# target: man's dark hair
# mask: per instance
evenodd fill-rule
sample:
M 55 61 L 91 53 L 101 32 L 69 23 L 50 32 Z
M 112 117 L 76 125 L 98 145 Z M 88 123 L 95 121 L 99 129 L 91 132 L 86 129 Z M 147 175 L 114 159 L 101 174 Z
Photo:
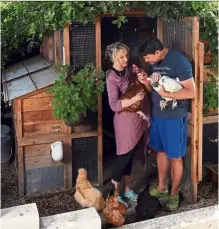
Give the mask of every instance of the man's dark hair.
M 150 36 L 151 37 L 148 37 L 141 43 L 139 47 L 139 51 L 140 55 L 147 56 L 145 55 L 151 54 L 155 54 L 155 52 L 159 50 L 160 51 L 162 51 L 164 48 L 163 44 L 161 42 L 158 38 Z

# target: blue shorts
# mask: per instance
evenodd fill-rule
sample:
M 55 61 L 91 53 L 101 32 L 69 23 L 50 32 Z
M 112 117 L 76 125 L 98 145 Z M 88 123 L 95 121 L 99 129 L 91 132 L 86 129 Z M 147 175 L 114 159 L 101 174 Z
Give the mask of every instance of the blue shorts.
M 152 117 L 152 124 L 150 129 L 149 138 L 149 147 L 153 148 L 158 152 L 165 152 L 169 159 L 170 158 L 179 158 L 184 157 L 186 153 L 187 135 L 187 115 L 186 117 L 173 119 L 165 119 L 156 117 Z

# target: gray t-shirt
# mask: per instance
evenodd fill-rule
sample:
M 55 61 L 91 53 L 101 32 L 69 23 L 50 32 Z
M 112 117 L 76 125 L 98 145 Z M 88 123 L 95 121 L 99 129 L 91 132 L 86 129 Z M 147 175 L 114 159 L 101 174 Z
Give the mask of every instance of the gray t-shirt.
M 181 53 L 177 51 L 173 50 L 169 50 L 169 51 L 163 60 L 153 65 L 150 65 L 149 71 L 149 75 L 155 72 L 159 72 L 163 77 L 165 75 L 170 77 L 171 78 L 177 78 L 181 81 L 183 81 L 189 79 L 193 77 L 191 64 L 187 58 Z M 168 119 L 179 118 L 184 117 L 187 113 L 188 104 L 188 100 L 177 100 L 177 106 L 173 111 L 172 106 L 172 101 L 168 102 L 168 106 L 163 110 L 161 111 L 160 105 L 160 101 L 164 99 L 159 95 L 157 91 L 153 90 L 152 95 L 152 115 L 156 117 L 164 118 Z

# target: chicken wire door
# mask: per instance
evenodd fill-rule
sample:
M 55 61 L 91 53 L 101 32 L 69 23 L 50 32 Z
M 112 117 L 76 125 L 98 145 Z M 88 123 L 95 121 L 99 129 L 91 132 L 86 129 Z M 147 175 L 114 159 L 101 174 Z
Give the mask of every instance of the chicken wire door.
M 191 137 L 188 142 L 187 147 L 187 155 L 185 161 L 189 162 L 190 164 L 187 172 L 184 168 L 185 173 L 188 172 L 189 176 L 186 176 L 189 196 L 192 200 L 193 203 L 197 202 L 197 183 L 201 180 L 202 168 L 202 113 L 202 106 L 203 105 L 199 106 L 199 101 L 202 97 L 202 88 L 203 82 L 201 79 L 202 74 L 203 66 L 201 59 L 199 61 L 199 54 L 202 58 L 203 45 L 199 43 L 199 19 L 196 17 L 191 17 L 187 18 L 184 18 L 178 21 L 174 20 L 167 21 L 160 19 L 157 22 L 157 37 L 162 41 L 164 45 L 168 47 L 179 51 L 183 53 L 189 59 L 193 66 L 193 73 L 196 86 L 196 94 L 195 98 L 191 102 L 191 118 L 189 122 L 189 128 L 191 132 Z

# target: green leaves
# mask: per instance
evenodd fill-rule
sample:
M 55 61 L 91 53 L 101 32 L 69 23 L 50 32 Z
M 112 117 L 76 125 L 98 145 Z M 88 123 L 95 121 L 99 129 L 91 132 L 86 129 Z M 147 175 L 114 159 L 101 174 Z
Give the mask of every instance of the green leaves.
M 39 44 L 40 45 L 43 33 L 50 32 L 63 28 L 65 23 L 69 23 L 74 20 L 82 22 L 85 22 L 89 20 L 95 23 L 96 16 L 103 15 L 109 13 L 113 14 L 120 13 L 120 16 L 112 22 L 120 28 L 127 18 L 123 15 L 126 10 L 136 9 L 144 12 L 146 16 L 155 18 L 156 17 L 161 17 L 166 20 L 179 19 L 183 17 L 194 16 L 200 17 L 200 32 L 202 32 L 210 43 L 209 47 L 213 58 L 210 68 L 214 70 L 218 69 L 218 12 L 218 2 L 190 1 L 133 1 L 76 1 L 64 1 L 60 2 L 56 1 L 40 1 L 36 2 L 26 1 L 15 2 L 0 2 L 1 12 L 1 35 L 2 53 L 1 58 L 2 68 L 14 53 L 23 52 L 23 48 L 21 48 L 24 42 L 36 35 L 37 35 L 40 40 L 36 41 L 29 46 Z M 209 84 L 205 88 L 204 100 L 206 104 L 213 104 L 213 98 L 209 93 L 213 87 Z M 89 91 L 91 86 L 88 86 L 93 84 L 94 77 L 89 77 L 90 81 L 82 82 L 76 78 L 74 83 L 79 84 Z M 99 93 L 102 89 L 102 84 L 98 82 L 96 85 L 96 93 Z M 213 79 L 212 83 L 217 89 L 218 86 Z M 63 112 L 57 111 L 57 115 L 61 115 Z M 70 113 L 65 115 L 69 118 Z M 78 98 L 75 94 L 75 100 Z M 217 96 L 214 97 L 217 101 Z
M 117 24 L 117 27 L 120 28 L 123 22 L 124 24 L 126 20 L 127 22 L 126 17 L 127 16 L 119 16 L 117 20 L 115 20 L 111 23 L 116 24 Z
M 207 114 L 211 108 L 216 109 L 218 108 L 218 94 L 219 92 L 218 87 L 219 89 L 218 80 L 218 76 L 211 74 L 208 73 L 209 78 L 210 76 L 210 81 L 205 83 L 204 86 L 204 98 L 203 96 L 204 101 L 203 106 L 204 104 L 203 109 L 204 114 Z
M 97 96 L 102 94 L 104 88 L 104 84 L 103 80 L 105 76 L 104 72 L 100 69 L 91 64 L 87 64 L 86 66 L 69 80 L 68 81 L 66 77 L 68 70 L 67 66 L 62 68 L 62 74 L 60 74 L 59 78 L 52 87 L 49 91 L 49 93 L 54 93 L 54 97 L 53 104 L 54 109 L 53 113 L 55 118 L 59 119 L 63 119 L 68 124 L 75 122 L 79 120 L 81 114 L 84 114 L 85 116 L 88 109 L 95 111 L 97 107 Z

